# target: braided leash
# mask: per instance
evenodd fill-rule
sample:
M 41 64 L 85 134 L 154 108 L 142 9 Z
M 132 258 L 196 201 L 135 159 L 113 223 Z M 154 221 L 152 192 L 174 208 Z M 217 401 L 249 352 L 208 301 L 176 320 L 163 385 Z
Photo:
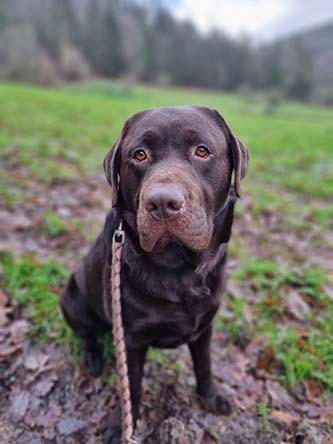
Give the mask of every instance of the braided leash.
M 112 315 L 112 328 L 115 347 L 116 356 L 117 378 L 118 376 L 117 386 L 120 400 L 122 415 L 122 444 L 139 444 L 139 441 L 133 437 L 133 425 L 132 410 L 130 394 L 130 387 L 128 373 L 127 359 L 124 336 L 124 331 L 122 322 L 121 305 L 121 257 L 125 234 L 122 228 L 122 220 L 117 230 L 115 230 L 112 242 L 112 256 L 111 279 L 111 293 Z M 109 300 L 108 302 L 105 297 L 105 311 L 110 321 Z

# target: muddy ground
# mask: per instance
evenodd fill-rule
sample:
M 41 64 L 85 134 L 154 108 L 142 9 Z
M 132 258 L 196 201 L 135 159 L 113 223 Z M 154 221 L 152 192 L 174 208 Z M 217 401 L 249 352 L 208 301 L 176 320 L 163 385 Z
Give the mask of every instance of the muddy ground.
M 232 402 L 233 412 L 230 417 L 217 416 L 206 411 L 194 393 L 195 383 L 188 351 L 185 345 L 176 350 L 163 352 L 163 360 L 150 359 L 145 366 L 141 419 L 138 428 L 144 443 L 222 444 L 273 444 L 290 443 L 333 444 L 333 400 L 331 395 L 315 394 L 316 387 L 304 384 L 292 396 L 273 374 L 257 365 L 264 345 L 258 338 L 238 344 L 231 343 L 223 331 L 215 332 L 212 349 L 214 373 L 222 390 Z M 5 291 L 0 292 L 1 317 L 0 346 L 0 444 L 70 444 L 75 443 L 96 444 L 100 443 L 100 430 L 106 415 L 111 411 L 117 401 L 115 387 L 114 362 L 110 362 L 101 378 L 94 380 L 85 374 L 77 359 L 67 353 L 64 345 L 45 344 L 37 345 L 28 333 L 30 326 L 24 311 Z M 85 181 L 67 180 L 53 183 L 43 189 L 38 182 L 29 186 L 32 192 L 29 198 L 12 208 L 2 205 L 0 250 L 11 251 L 18 257 L 31 252 L 40 260 L 55 256 L 69 271 L 87 249 L 94 235 L 103 224 L 109 201 L 107 188 L 104 179 L 90 175 Z M 237 218 L 233 235 L 239 238 L 247 250 L 259 256 L 266 256 L 268 243 L 279 244 L 287 256 L 291 250 L 305 260 L 309 256 L 308 251 L 314 238 L 318 233 L 312 232 L 302 236 L 295 233 L 280 233 L 278 218 L 269 215 L 259 221 L 247 214 L 246 208 L 252 205 L 248 197 L 241 202 L 242 216 Z M 84 228 L 49 240 L 40 228 L 45 204 L 65 220 L 80 220 Z M 332 262 L 331 252 L 321 247 L 316 253 L 317 262 L 328 268 Z M 230 257 L 229 273 L 238 268 L 238 258 Z M 231 294 L 239 283 L 229 279 L 228 289 Z

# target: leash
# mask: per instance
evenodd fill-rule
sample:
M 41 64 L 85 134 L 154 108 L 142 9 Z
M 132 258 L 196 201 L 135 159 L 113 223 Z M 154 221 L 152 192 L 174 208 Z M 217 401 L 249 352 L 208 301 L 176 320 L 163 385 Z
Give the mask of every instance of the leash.
M 122 416 L 122 444 L 139 444 L 139 442 L 133 435 L 134 428 L 132 414 L 132 409 L 130 393 L 130 386 L 128 374 L 128 370 L 126 350 L 124 335 L 124 330 L 122 321 L 121 298 L 121 255 L 125 237 L 125 233 L 122 227 L 122 221 L 120 221 L 119 227 L 115 230 L 112 241 L 112 249 L 111 284 L 111 298 L 112 318 L 110 314 L 108 297 L 104 297 L 104 307 L 106 315 L 112 322 L 112 329 L 115 347 L 117 375 L 117 387 L 120 400 Z

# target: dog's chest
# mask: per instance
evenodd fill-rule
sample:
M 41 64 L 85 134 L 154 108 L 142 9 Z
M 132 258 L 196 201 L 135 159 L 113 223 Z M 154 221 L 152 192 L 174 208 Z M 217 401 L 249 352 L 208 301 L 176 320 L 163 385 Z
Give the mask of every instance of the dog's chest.
M 140 343 L 143 345 L 152 345 L 157 347 L 168 348 L 176 347 L 184 343 L 195 340 L 203 329 L 211 322 L 218 308 L 219 304 L 215 296 L 195 300 L 179 299 L 179 301 L 147 300 L 144 294 L 136 294 L 135 300 L 131 294 L 126 300 L 124 307 L 124 318 L 126 321 L 125 329 L 128 333 L 128 339 L 134 345 Z

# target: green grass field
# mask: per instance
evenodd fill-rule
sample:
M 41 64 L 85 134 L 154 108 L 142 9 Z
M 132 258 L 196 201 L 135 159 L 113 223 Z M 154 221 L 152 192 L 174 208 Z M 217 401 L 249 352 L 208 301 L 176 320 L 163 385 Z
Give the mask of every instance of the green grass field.
M 333 264 L 332 252 L 333 206 L 333 110 L 306 106 L 294 103 L 283 103 L 273 115 L 266 115 L 264 99 L 251 99 L 223 93 L 124 85 L 101 82 L 51 89 L 9 84 L 0 85 L 0 147 L 2 165 L 0 195 L 4 208 L 12 212 L 24 202 L 34 201 L 37 183 L 40 188 L 52 186 L 56 181 L 81 180 L 93 173 L 103 174 L 102 165 L 103 158 L 116 139 L 126 118 L 139 110 L 166 105 L 198 104 L 216 108 L 222 113 L 238 137 L 248 146 L 250 153 L 250 169 L 243 186 L 244 196 L 237 210 L 238 222 L 230 248 L 231 258 L 238 262 L 233 278 L 240 293 L 226 296 L 227 317 L 222 313 L 217 320 L 218 330 L 226 331 L 231 341 L 237 342 L 242 335 L 251 338 L 264 336 L 275 360 L 276 374 L 292 391 L 299 380 L 314 379 L 328 389 L 333 390 L 333 352 L 331 342 L 333 331 L 332 301 L 327 294 L 332 294 Z M 32 257 L 17 258 L 17 263 L 4 254 L 3 286 L 20 302 L 29 306 L 30 317 L 35 326 L 34 334 L 42 334 L 44 338 L 54 338 L 54 326 L 61 322 L 48 314 L 55 311 L 54 295 L 49 301 L 49 293 L 58 294 L 64 274 L 63 265 L 52 262 L 42 265 Z M 285 311 L 284 296 L 295 290 L 310 309 L 302 319 L 293 319 Z M 63 235 L 66 228 L 61 218 L 48 207 L 42 229 L 47 238 L 54 239 Z M 85 221 L 79 220 L 72 223 L 71 230 L 82 232 Z M 253 316 L 252 322 L 244 316 L 245 307 L 249 307 Z M 55 281 L 50 284 L 50 272 Z M 41 318 L 40 328 L 35 327 Z
M 254 188 L 258 211 L 268 203 L 271 208 L 282 208 L 292 211 L 295 197 L 298 204 L 302 204 L 303 198 L 317 198 L 318 202 L 313 202 L 312 216 L 320 222 L 330 223 L 332 211 L 322 208 L 321 200 L 333 196 L 333 130 L 333 110 L 302 106 L 297 104 L 283 104 L 273 116 L 263 114 L 264 103 L 257 100 L 250 100 L 227 94 L 186 90 L 133 87 L 96 83 L 85 85 L 71 86 L 64 89 L 46 90 L 23 86 L 9 85 L 0 85 L 0 119 L 1 125 L 0 140 L 1 154 L 5 161 L 18 162 L 39 180 L 49 181 L 56 177 L 66 177 L 80 174 L 82 168 L 85 172 L 100 171 L 101 160 L 118 135 L 124 121 L 129 115 L 146 108 L 169 105 L 196 104 L 210 106 L 222 112 L 237 135 L 250 147 L 251 165 L 249 172 L 249 186 Z M 15 199 L 15 183 L 12 190 L 0 190 L 7 200 Z M 295 192 L 285 200 L 283 190 Z

